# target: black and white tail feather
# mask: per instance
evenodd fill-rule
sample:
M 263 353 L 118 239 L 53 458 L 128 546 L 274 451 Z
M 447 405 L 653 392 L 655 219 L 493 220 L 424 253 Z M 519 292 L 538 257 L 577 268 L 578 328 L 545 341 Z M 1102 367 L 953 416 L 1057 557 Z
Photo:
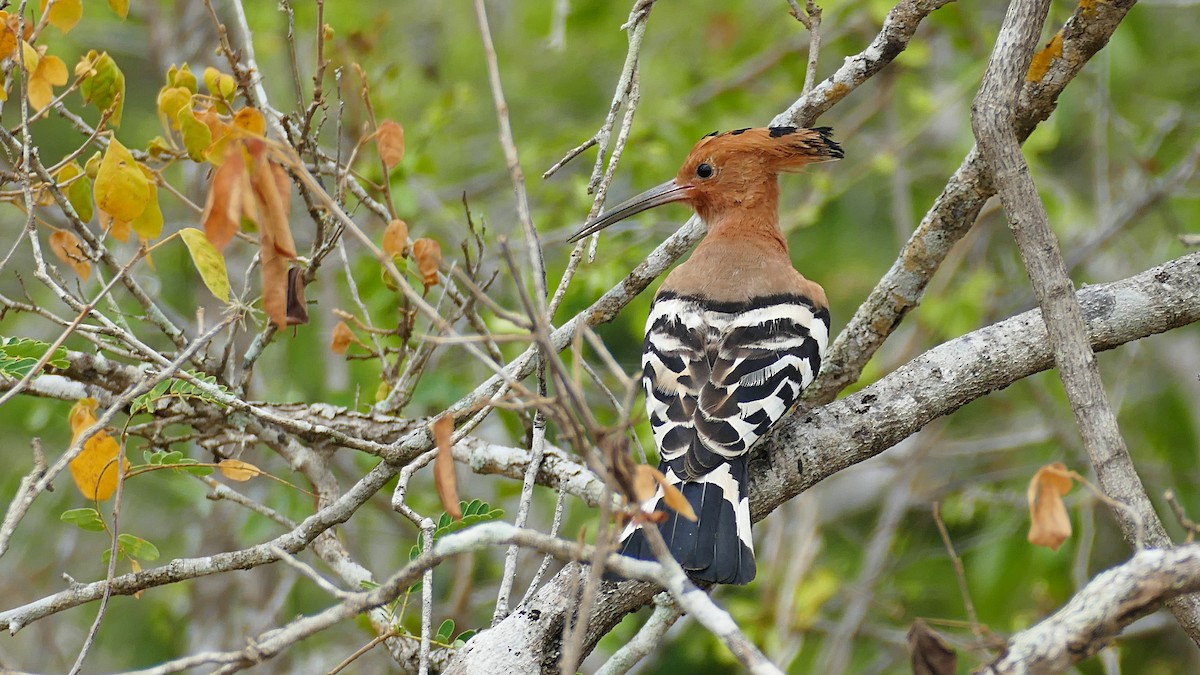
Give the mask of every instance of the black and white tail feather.
M 643 377 L 649 418 L 661 455 L 659 467 L 669 483 L 680 489 L 699 518 L 693 523 L 660 502 L 662 491 L 644 507 L 669 514 L 659 528 L 674 557 L 695 581 L 728 584 L 746 584 L 756 575 L 746 478 L 748 451 L 793 407 L 819 370 L 828 340 L 829 313 L 805 296 L 794 294 L 769 295 L 742 302 L 725 303 L 663 292 L 656 297 L 647 322 L 643 359 Z M 623 534 L 620 553 L 637 558 L 654 559 L 641 529 L 632 523 Z

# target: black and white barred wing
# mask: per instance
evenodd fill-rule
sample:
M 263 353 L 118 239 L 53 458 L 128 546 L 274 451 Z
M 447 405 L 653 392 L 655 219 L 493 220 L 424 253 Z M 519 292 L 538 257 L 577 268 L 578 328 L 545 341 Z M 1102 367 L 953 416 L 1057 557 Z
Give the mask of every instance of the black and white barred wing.
M 695 421 L 699 391 L 710 375 L 709 351 L 716 355 L 706 315 L 695 300 L 663 293 L 656 298 L 647 321 L 643 357 L 643 383 L 646 394 L 647 411 L 657 446 L 664 464 L 682 457 L 697 443 Z
M 688 457 L 688 473 L 705 472 L 725 461 L 746 454 L 799 399 L 801 393 L 812 381 L 818 372 L 828 339 L 828 311 L 816 309 L 808 299 L 800 296 L 776 296 L 752 303 L 741 311 L 731 312 L 723 322 L 708 378 L 700 387 L 697 412 L 694 419 L 699 451 Z

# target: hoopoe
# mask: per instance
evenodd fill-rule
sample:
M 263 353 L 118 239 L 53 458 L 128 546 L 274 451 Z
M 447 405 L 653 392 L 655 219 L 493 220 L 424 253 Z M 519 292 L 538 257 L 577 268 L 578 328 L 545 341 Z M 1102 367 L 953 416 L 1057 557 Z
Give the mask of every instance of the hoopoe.
M 747 490 L 747 452 L 791 409 L 818 372 L 827 344 L 830 318 L 825 291 L 794 269 L 778 221 L 778 173 L 798 171 L 807 164 L 840 159 L 844 153 L 826 128 L 771 127 L 743 129 L 704 137 L 692 150 L 675 178 L 613 207 L 570 238 L 572 242 L 647 209 L 671 202 L 687 202 L 707 225 L 707 233 L 690 257 L 668 275 L 654 299 L 647 322 L 642 363 L 647 413 L 660 454 L 659 470 L 686 496 L 698 518 L 694 523 L 662 505 L 669 516 L 658 526 L 674 556 L 694 580 L 730 584 L 747 584 L 756 574 Z M 632 523 L 622 536 L 621 554 L 643 559 L 654 559 L 641 529 Z

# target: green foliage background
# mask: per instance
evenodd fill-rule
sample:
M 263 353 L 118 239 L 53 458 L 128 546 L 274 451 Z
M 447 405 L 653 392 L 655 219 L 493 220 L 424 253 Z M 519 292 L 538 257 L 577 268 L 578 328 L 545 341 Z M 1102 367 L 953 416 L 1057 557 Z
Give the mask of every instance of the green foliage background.
M 754 585 L 719 590 L 717 599 L 770 654 L 794 654 L 789 673 L 817 672 L 848 600 L 866 592 L 872 597 L 847 672 L 903 672 L 905 629 L 918 616 L 928 620 L 960 649 L 962 672 L 988 657 L 973 644 L 953 570 L 931 516 L 930 503 L 939 501 L 981 622 L 1000 636 L 1027 626 L 1064 602 L 1083 581 L 1130 554 L 1106 510 L 1078 489 L 1068 498 L 1077 534 L 1055 553 L 1026 544 L 1025 485 L 1039 465 L 1058 460 L 1086 474 L 1087 462 L 1055 375 L 1047 372 L 972 404 L 896 449 L 814 490 L 815 498 L 786 507 L 758 527 L 763 571 Z M 827 288 L 837 331 L 873 286 L 972 144 L 968 110 L 1003 12 L 1001 3 L 958 2 L 935 12 L 896 62 L 823 117 L 845 147 L 846 160 L 783 179 L 783 216 L 797 267 Z M 1110 44 L 1065 92 L 1054 115 L 1030 138 L 1025 150 L 1056 230 L 1082 284 L 1122 278 L 1184 253 L 1175 235 L 1199 229 L 1200 207 L 1194 178 L 1094 245 L 1112 214 L 1138 199 L 1197 146 L 1200 103 L 1198 5 L 1162 2 L 1135 7 Z M 322 136 L 345 153 L 365 127 L 354 62 L 366 71 L 378 117 L 399 120 L 406 128 L 407 156 L 391 179 L 397 208 L 415 236 L 436 237 L 450 256 L 465 235 L 464 193 L 477 222 L 486 223 L 498 300 L 517 306 L 495 242 L 506 235 L 520 258 L 521 241 L 473 11 L 468 3 L 378 2 L 326 3 L 325 21 L 335 30 L 331 51 L 341 82 Z M 708 131 L 764 124 L 799 95 L 808 36 L 781 2 L 721 2 L 660 2 L 654 7 L 642 56 L 641 105 L 611 196 L 616 200 L 671 177 L 693 142 Z M 627 2 L 572 1 L 562 47 L 549 45 L 552 2 L 490 3 L 492 29 L 536 224 L 542 233 L 552 285 L 567 263 L 566 235 L 583 221 L 590 203 L 586 188 L 593 149 L 544 182 L 539 174 L 600 127 L 626 52 Z M 239 647 L 241 638 L 331 603 L 305 580 L 265 588 L 278 572 L 258 569 L 149 591 L 140 600 L 114 597 L 88 670 L 105 671 L 151 665 L 188 652 Z M 1196 518 L 1200 343 L 1191 327 L 1102 354 L 1100 363 L 1136 464 L 1165 521 L 1170 518 L 1161 493 L 1171 487 Z M 992 207 L 953 253 L 923 302 L 871 363 L 864 384 L 944 340 L 1034 306 L 1026 277 L 998 207 Z M 130 89 L 119 137 L 132 149 L 161 133 L 153 100 L 173 59 L 220 67 L 210 24 L 171 24 L 180 4 L 139 2 L 126 23 L 90 5 L 79 28 L 48 43 L 70 65 L 88 49 L 109 50 L 126 74 Z M 254 382 L 252 398 L 366 407 L 379 383 L 376 363 L 335 358 L 327 349 L 333 307 L 350 308 L 336 264 L 309 291 L 313 321 L 271 347 Z M 204 487 L 183 476 L 148 474 L 126 486 L 123 527 L 155 543 L 166 560 L 244 547 L 280 533 L 277 525 L 225 502 L 207 501 Z M 106 539 L 57 521 L 61 511 L 85 505 L 66 480 L 41 497 L 0 566 L 5 609 L 60 589 L 63 572 L 81 581 L 102 578 Z M 585 265 L 556 318 L 563 322 L 613 285 L 687 215 L 674 206 L 615 227 L 601 239 L 597 261 Z M 68 445 L 67 402 L 21 397 L 0 409 L 8 470 L 0 478 L 0 501 L 6 502 L 30 464 L 28 439 L 39 436 L 51 458 Z M 58 673 L 69 667 L 95 614 L 91 605 L 44 620 L 0 642 L 0 665 Z M 460 629 L 487 626 L 503 556 L 490 550 L 437 577 L 435 621 L 453 617 Z M 381 579 L 404 563 L 418 532 L 391 512 L 383 494 L 341 530 L 341 537 Z M 1170 619 L 1152 618 L 1114 648 L 1121 673 L 1178 673 L 1200 668 L 1196 653 Z M 272 1 L 245 3 L 270 99 L 287 112 L 295 105 L 286 20 Z M 871 40 L 891 3 L 834 1 L 823 4 L 821 78 Z M 452 347 L 439 350 L 405 415 L 432 415 L 474 387 L 487 373 Z M 640 672 L 729 672 L 733 658 L 701 628 L 685 620 Z M 201 304 L 217 315 L 179 245 L 155 256 L 155 268 L 137 272 L 176 317 L 190 317 Z M 265 668 L 278 672 L 328 668 L 371 638 L 365 630 L 341 625 Z M 636 372 L 649 292 L 599 331 L 624 368 Z M 369 256 L 352 257 L 353 276 L 375 316 L 384 324 L 397 305 Z M 513 480 L 468 476 L 460 466 L 460 494 L 511 509 L 520 488 Z M 83 140 L 65 121 L 53 116 L 32 127 L 44 160 L 55 161 Z M 310 2 L 295 2 L 295 18 L 302 87 L 310 92 L 316 11 Z M 297 520 L 312 511 L 308 497 L 265 480 L 243 490 Z M 57 329 L 28 315 L 0 314 L 0 333 L 51 340 Z M 515 446 L 524 440 L 517 416 L 499 411 L 482 434 Z M 803 543 L 820 548 L 799 581 L 787 586 L 782 570 Z M 882 528 L 881 508 L 895 483 L 910 490 L 895 528 Z M 194 201 L 204 201 L 205 176 L 181 166 L 168 177 Z M 594 512 L 569 501 L 565 537 L 594 531 Z M 280 458 L 248 447 L 242 457 L 287 480 L 295 476 Z M 632 635 L 645 613 L 606 637 L 586 671 Z M 802 543 L 789 538 L 790 525 L 813 508 L 821 526 Z M 415 482 L 413 504 L 431 514 L 440 509 L 428 478 Z M 863 580 L 864 551 L 882 534 L 886 561 Z M 540 488 L 530 525 L 547 528 L 555 499 Z M 170 201 L 166 231 L 197 225 L 196 215 Z M 349 477 L 374 463 L 343 449 L 335 459 Z M 0 232 L 15 237 L 25 216 L 12 207 L 0 211 Z M 299 212 L 292 222 L 301 250 L 311 239 L 312 223 Z M 20 281 L 6 271 L 0 283 L 5 295 L 21 297 Z M 1056 28 L 1075 7 L 1056 1 L 1049 22 Z M 261 611 L 223 612 L 230 598 L 241 598 Z M 520 593 L 540 559 L 530 555 L 517 583 Z M 364 658 L 363 669 L 389 667 L 377 652 Z M 1085 674 L 1107 672 L 1095 658 L 1078 667 Z M 370 232 L 381 234 L 383 223 L 357 213 Z M 2 119 L 11 128 L 18 118 L 9 102 Z M 381 178 L 373 162 L 361 163 L 368 178 Z M 82 111 L 77 93 L 66 104 Z

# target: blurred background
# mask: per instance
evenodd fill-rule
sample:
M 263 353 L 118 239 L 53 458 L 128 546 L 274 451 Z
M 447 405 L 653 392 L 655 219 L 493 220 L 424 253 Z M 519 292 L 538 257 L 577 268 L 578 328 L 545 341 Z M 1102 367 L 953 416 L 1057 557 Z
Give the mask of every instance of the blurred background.
M 844 472 L 786 505 L 756 527 L 760 576 L 748 587 L 718 589 L 716 596 L 766 654 L 792 673 L 886 673 L 906 671 L 905 632 L 921 617 L 959 649 L 962 673 L 988 658 L 969 629 L 962 596 L 931 510 L 936 501 L 965 568 L 965 579 L 981 623 L 1001 639 L 1055 610 L 1092 576 L 1130 555 L 1106 507 L 1078 488 L 1067 498 L 1075 533 L 1056 553 L 1027 544 L 1025 488 L 1038 466 L 1057 460 L 1088 476 L 1088 461 L 1055 373 L 1037 375 L 964 407 L 873 460 Z M 1200 155 L 1199 2 L 1161 0 L 1139 3 L 1024 146 L 1076 284 L 1119 280 L 1186 253 L 1177 235 L 1200 232 Z M 797 267 L 828 290 L 836 334 L 878 280 L 972 145 L 969 110 L 1004 10 L 1003 3 L 957 2 L 932 13 L 900 58 L 822 117 L 845 149 L 845 160 L 782 179 L 782 219 Z M 356 63 L 369 79 L 375 114 L 405 125 L 407 156 L 391 175 L 392 196 L 413 237 L 433 237 L 452 258 L 467 235 L 464 198 L 476 224 L 485 226 L 485 270 L 498 272 L 491 294 L 515 310 L 514 282 L 496 253 L 500 236 L 525 259 L 475 17 L 469 3 L 374 1 L 326 4 L 329 109 L 321 138 L 344 158 L 367 128 Z M 641 105 L 608 200 L 612 203 L 672 177 L 693 143 L 709 131 L 765 124 L 799 96 L 809 36 L 783 1 L 729 0 L 655 4 L 641 55 Z M 488 5 L 505 93 L 553 288 L 568 260 L 566 237 L 587 217 L 593 148 L 544 181 L 539 176 L 603 123 L 625 55 L 629 4 L 602 0 L 544 0 Z M 245 638 L 333 602 L 295 571 L 276 565 L 113 598 L 87 669 L 94 672 L 145 667 L 183 654 L 241 647 Z M 1170 533 L 1183 537 L 1161 495 L 1172 488 L 1193 519 L 1199 517 L 1200 332 L 1188 327 L 1101 354 L 1101 369 L 1134 461 Z M 215 53 L 216 31 L 204 3 L 136 0 L 126 22 L 89 4 L 77 29 L 48 43 L 69 68 L 89 49 L 107 50 L 126 74 L 128 93 L 119 139 L 134 149 L 163 133 L 154 100 L 172 64 L 229 68 Z M 934 279 L 924 300 L 871 362 L 859 387 L 942 342 L 1035 306 L 1027 279 L 998 203 L 992 202 Z M 312 322 L 276 339 L 263 357 L 248 396 L 274 402 L 328 403 L 367 411 L 379 384 L 379 363 L 331 355 L 332 308 L 352 309 L 340 264 L 331 264 L 308 290 Z M 206 500 L 202 483 L 159 472 L 125 486 L 122 525 L 157 545 L 163 561 L 243 548 L 281 533 L 279 525 L 230 503 Z M 64 573 L 82 582 L 103 578 L 106 538 L 60 522 L 60 512 L 86 504 L 64 479 L 37 502 L 0 565 L 0 593 L 6 610 L 62 589 Z M 315 58 L 316 2 L 294 0 L 292 40 L 288 15 L 274 2 L 244 3 L 266 87 L 277 110 L 296 110 L 295 79 L 309 92 Z M 563 323 L 612 286 L 690 214 L 680 206 L 655 210 L 607 230 L 595 261 L 583 265 L 555 319 Z M 1160 674 L 1200 671 L 1198 653 L 1166 613 L 1139 621 L 1111 650 L 1079 665 L 1078 672 Z M 7 471 L 0 475 L 0 501 L 7 502 L 30 463 L 29 440 L 38 436 L 53 459 L 69 444 L 68 402 L 22 396 L 0 408 Z M 504 555 L 499 549 L 462 557 L 435 577 L 435 623 L 452 617 L 460 630 L 489 625 Z M 43 620 L 0 640 L 0 666 L 50 673 L 68 670 L 96 613 L 91 604 Z M 380 580 L 405 564 L 418 530 L 391 511 L 384 493 L 342 528 L 339 537 Z M 166 247 L 136 273 L 172 318 L 187 325 L 199 305 L 219 313 L 179 245 Z M 874 38 L 890 2 L 822 2 L 821 79 Z M 490 374 L 455 347 L 438 348 L 402 415 L 415 418 L 439 413 Z M 733 672 L 735 660 L 709 633 L 685 618 L 637 672 Z M 372 638 L 363 625 L 344 624 L 310 639 L 258 672 L 324 672 Z M 598 331 L 625 371 L 637 373 L 649 291 Z M 350 271 L 376 322 L 386 325 L 398 306 L 374 259 L 350 245 Z M 459 469 L 459 494 L 514 513 L 521 483 Z M 297 521 L 312 512 L 311 498 L 265 479 L 239 488 Z M 53 115 L 32 128 L 47 164 L 75 149 L 83 139 L 67 122 Z M 522 414 L 498 410 L 476 434 L 506 446 L 525 444 Z M 0 313 L 0 334 L 53 340 L 58 328 L 29 314 Z M 209 179 L 203 167 L 183 162 L 165 175 L 185 196 L 202 205 Z M 561 534 L 568 539 L 595 532 L 595 511 L 568 497 Z M 0 292 L 54 302 L 53 296 L 27 281 L 19 260 L 0 275 Z M 608 635 L 581 669 L 588 673 L 634 634 L 647 609 Z M 432 515 L 441 510 L 428 471 L 409 490 L 412 507 Z M 260 449 L 242 448 L 240 456 L 279 477 L 296 480 L 285 460 Z M 347 486 L 376 461 L 342 449 L 332 457 Z M 554 512 L 555 492 L 538 487 L 529 525 L 546 531 Z M 166 232 L 199 225 L 195 213 L 165 199 Z M 292 226 L 301 251 L 312 241 L 313 222 L 294 204 Z M 25 215 L 10 206 L 0 212 L 2 238 L 16 238 Z M 395 665 L 379 649 L 353 664 L 361 672 L 383 672 Z M 515 600 L 523 593 L 542 557 L 522 553 Z M 235 286 L 254 252 L 244 246 L 230 254 Z M 1076 7 L 1052 4 L 1047 39 Z M 364 229 L 378 238 L 386 223 L 353 209 Z M 94 123 L 97 116 L 75 93 L 65 103 Z M 596 414 L 616 419 L 608 399 L 596 391 Z M 376 161 L 360 163 L 367 179 L 382 180 Z M 11 99 L 1 113 L 10 129 L 19 120 Z M 516 333 L 513 325 L 488 317 L 495 334 Z M 172 447 L 209 462 L 184 440 Z M 404 623 L 415 631 L 420 612 L 410 609 Z M 510 358 L 526 345 L 506 344 Z M 652 447 L 644 420 L 638 434 Z

